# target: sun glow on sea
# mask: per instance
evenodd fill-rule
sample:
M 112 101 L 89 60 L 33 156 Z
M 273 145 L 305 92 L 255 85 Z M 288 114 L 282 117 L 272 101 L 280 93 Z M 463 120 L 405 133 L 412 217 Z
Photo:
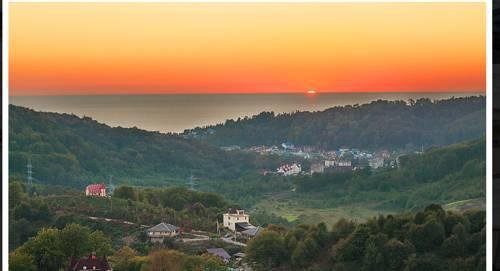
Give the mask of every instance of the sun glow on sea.
M 312 95 L 316 94 L 316 90 L 310 89 L 312 90 L 308 90 L 307 93 L 308 95 Z

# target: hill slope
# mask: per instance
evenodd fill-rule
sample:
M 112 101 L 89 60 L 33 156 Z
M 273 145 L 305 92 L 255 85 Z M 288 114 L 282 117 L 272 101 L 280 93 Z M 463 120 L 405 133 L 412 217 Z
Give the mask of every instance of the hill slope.
M 157 185 L 189 178 L 192 173 L 196 177 L 227 179 L 268 166 L 275 167 L 279 161 L 267 160 L 271 158 L 238 152 L 225 152 L 214 146 L 179 136 L 146 131 L 135 128 L 113 128 L 86 117 L 82 118 L 67 114 L 37 112 L 23 107 L 10 106 L 9 148 L 10 170 L 11 177 L 24 178 L 28 159 L 31 159 L 34 169 L 34 176 L 40 183 L 79 186 L 89 182 L 105 182 L 113 175 L 116 182 L 128 182 L 145 185 Z
M 320 112 L 300 112 L 276 115 L 272 112 L 264 112 L 249 118 L 227 121 L 223 124 L 185 131 L 184 135 L 189 135 L 217 145 L 238 145 L 242 146 L 263 145 L 277 145 L 288 140 L 299 145 L 315 146 L 328 149 L 333 149 L 345 146 L 350 147 L 368 149 L 376 149 L 385 148 L 392 149 L 409 147 L 417 148 L 435 145 L 445 145 L 476 138 L 485 133 L 485 97 L 472 97 L 463 98 L 452 98 L 444 100 L 432 101 L 428 99 L 420 99 L 416 101 L 377 101 L 367 104 L 331 108 Z
M 430 149 L 421 154 L 414 154 L 400 157 L 400 167 L 392 169 L 384 169 L 372 172 L 365 170 L 353 172 L 297 177 L 294 181 L 297 192 L 297 197 L 312 200 L 319 198 L 324 199 L 322 206 L 330 207 L 348 203 L 376 202 L 379 207 L 394 209 L 417 209 L 433 203 L 443 204 L 463 200 L 485 197 L 486 165 L 486 152 L 485 137 L 476 140 L 464 142 L 444 147 Z

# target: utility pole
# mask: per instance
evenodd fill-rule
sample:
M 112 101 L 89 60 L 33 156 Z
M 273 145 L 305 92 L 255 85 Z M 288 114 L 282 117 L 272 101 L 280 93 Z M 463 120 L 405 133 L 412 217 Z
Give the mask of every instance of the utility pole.
M 33 178 L 32 176 L 33 172 L 32 167 L 31 160 L 30 158 L 28 159 L 27 170 L 28 188 L 28 196 L 31 196 L 32 188 L 32 182 Z
M 217 233 L 219 236 L 220 238 L 220 228 L 219 224 L 218 219 L 216 221 Z
M 110 195 L 109 193 L 110 203 L 110 210 L 112 214 L 113 211 L 112 196 L 111 197 L 112 181 L 113 175 L 111 175 L 109 181 L 109 187 Z
M 193 181 L 194 177 L 193 174 L 191 174 L 189 180 L 190 191 L 191 190 L 195 190 L 194 186 L 195 186 L 194 182 Z

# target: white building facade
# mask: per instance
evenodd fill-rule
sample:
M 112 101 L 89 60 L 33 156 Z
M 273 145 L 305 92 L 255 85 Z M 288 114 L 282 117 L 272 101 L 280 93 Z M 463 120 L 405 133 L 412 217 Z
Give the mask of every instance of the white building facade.
M 283 165 L 276 169 L 278 174 L 282 174 L 284 176 L 291 176 L 298 175 L 302 170 L 301 165 L 296 163 L 294 163 L 290 165 Z
M 249 224 L 249 215 L 245 214 L 244 210 L 236 210 L 233 212 L 231 212 L 223 214 L 223 226 L 234 232 L 235 230 L 236 232 L 236 224 L 239 223 L 245 223 Z

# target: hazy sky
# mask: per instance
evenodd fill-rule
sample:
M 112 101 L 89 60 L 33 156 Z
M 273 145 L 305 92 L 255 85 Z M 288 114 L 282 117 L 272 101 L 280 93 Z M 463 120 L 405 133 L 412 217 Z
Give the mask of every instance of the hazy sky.
M 150 93 L 304 92 L 312 87 L 320 92 L 379 91 L 442 91 L 456 92 L 485 91 L 486 47 L 485 3 L 279 3 L 65 3 L 10 3 L 9 75 L 11 95 Z

